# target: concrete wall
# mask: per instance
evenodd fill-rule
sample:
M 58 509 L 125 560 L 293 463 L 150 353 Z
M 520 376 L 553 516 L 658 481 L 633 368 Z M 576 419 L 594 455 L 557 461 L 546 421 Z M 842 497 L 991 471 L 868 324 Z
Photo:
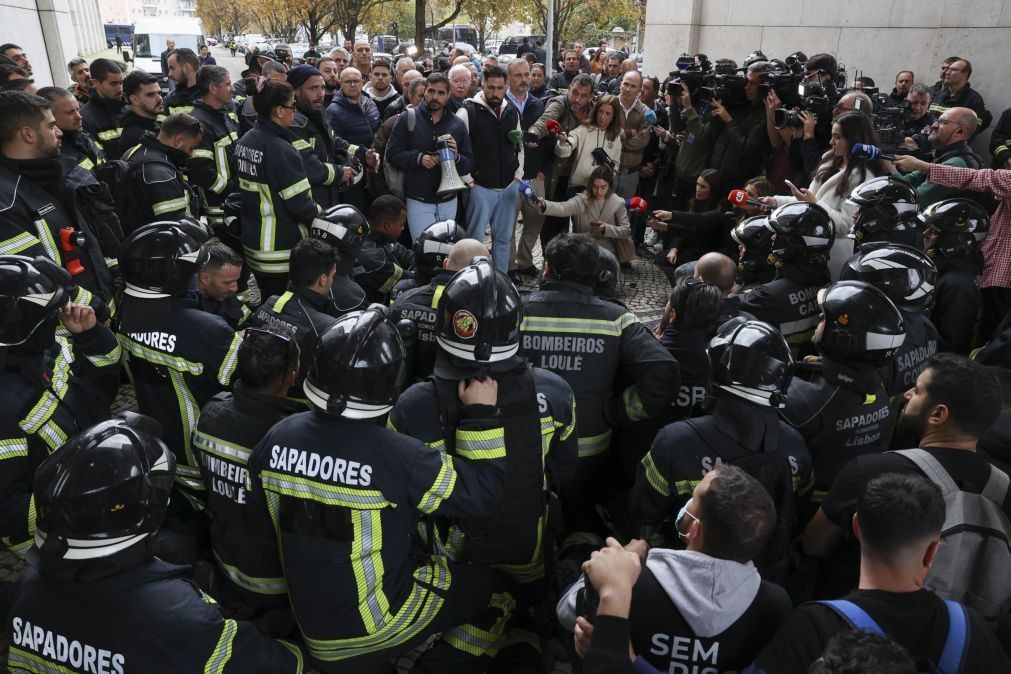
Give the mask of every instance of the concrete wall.
M 713 60 L 724 56 L 740 62 L 757 48 L 772 58 L 783 58 L 793 51 L 833 53 L 847 67 L 851 80 L 856 69 L 874 78 L 883 92 L 891 91 L 897 71 L 911 68 L 919 81 L 930 84 L 937 80 L 940 63 L 946 56 L 959 55 L 971 60 L 974 71 L 970 82 L 983 96 L 995 119 L 1011 105 L 1010 67 L 1007 55 L 1011 39 L 1011 0 L 763 0 L 650 0 L 647 6 L 644 69 L 648 74 L 667 75 L 680 52 L 705 53 Z
M 88 54 L 105 48 L 104 34 L 96 0 L 0 0 L 0 16 L 3 20 L 0 41 L 17 43 L 26 51 L 33 68 L 33 75 L 38 87 L 53 85 L 69 86 L 69 76 L 66 65 L 74 56 Z

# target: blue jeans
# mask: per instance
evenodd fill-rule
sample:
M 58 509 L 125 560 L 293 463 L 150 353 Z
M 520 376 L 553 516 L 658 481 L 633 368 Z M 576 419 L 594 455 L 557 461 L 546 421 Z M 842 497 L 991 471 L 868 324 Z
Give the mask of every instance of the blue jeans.
M 501 190 L 490 189 L 476 185 L 470 190 L 467 212 L 467 236 L 483 242 L 486 227 L 490 222 L 492 237 L 492 256 L 495 268 L 503 272 L 508 272 L 512 243 L 513 230 L 519 205 L 519 183 L 513 181 L 505 188 Z
M 422 232 L 434 223 L 450 219 L 455 219 L 457 210 L 457 199 L 455 195 L 451 200 L 439 203 L 427 203 L 407 198 L 406 202 L 408 225 L 411 235 L 412 241 L 416 241 Z

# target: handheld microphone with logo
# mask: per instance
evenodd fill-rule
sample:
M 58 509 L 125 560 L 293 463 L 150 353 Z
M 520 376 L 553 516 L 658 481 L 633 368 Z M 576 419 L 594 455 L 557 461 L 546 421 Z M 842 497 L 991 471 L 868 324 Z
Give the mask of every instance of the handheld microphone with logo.
M 636 213 L 645 213 L 649 211 L 649 207 L 646 200 L 639 196 L 635 196 L 625 201 L 626 208 L 631 212 Z
M 552 134 L 556 134 L 561 132 L 562 130 L 561 124 L 557 121 L 552 119 L 545 120 L 545 126 L 548 132 Z
M 873 145 L 855 143 L 851 149 L 851 155 L 873 161 L 873 160 L 882 159 L 892 161 L 896 159 L 895 155 L 886 154 L 879 148 Z
M 740 206 L 747 205 L 755 206 L 766 210 L 771 209 L 769 205 L 757 200 L 753 198 L 744 190 L 730 190 L 727 199 L 732 205 L 740 207 Z

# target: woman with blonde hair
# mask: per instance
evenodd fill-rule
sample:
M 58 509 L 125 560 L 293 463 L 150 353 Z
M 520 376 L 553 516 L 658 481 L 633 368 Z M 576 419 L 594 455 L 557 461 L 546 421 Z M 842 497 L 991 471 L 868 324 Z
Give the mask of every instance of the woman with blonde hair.
M 617 168 L 620 162 L 622 147 L 623 118 L 619 105 L 617 96 L 604 94 L 598 98 L 591 109 L 586 122 L 568 133 L 558 133 L 555 152 L 558 157 L 565 158 L 574 156 L 569 184 L 570 195 L 581 192 L 587 188 L 591 174 L 600 163 L 593 155 L 595 149 L 602 149 Z
M 631 238 L 631 228 L 624 200 L 614 192 L 614 175 L 607 167 L 599 166 L 591 171 L 588 188 L 583 192 L 575 195 L 563 202 L 548 201 L 540 199 L 538 203 L 543 213 L 548 216 L 571 217 L 573 222 L 573 232 L 588 235 L 600 246 L 614 253 L 623 267 L 629 266 L 631 259 L 635 257 L 635 250 Z

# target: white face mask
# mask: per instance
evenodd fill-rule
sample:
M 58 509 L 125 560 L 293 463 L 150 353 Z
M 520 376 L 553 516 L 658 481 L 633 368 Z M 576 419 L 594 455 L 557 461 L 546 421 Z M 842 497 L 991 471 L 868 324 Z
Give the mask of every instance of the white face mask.
M 689 500 L 681 507 L 675 520 L 675 528 L 678 534 L 682 539 L 686 539 L 686 534 L 682 532 L 682 522 L 686 516 L 696 521 L 700 521 L 698 518 L 688 511 L 688 507 L 692 504 L 694 498 L 689 498 Z

